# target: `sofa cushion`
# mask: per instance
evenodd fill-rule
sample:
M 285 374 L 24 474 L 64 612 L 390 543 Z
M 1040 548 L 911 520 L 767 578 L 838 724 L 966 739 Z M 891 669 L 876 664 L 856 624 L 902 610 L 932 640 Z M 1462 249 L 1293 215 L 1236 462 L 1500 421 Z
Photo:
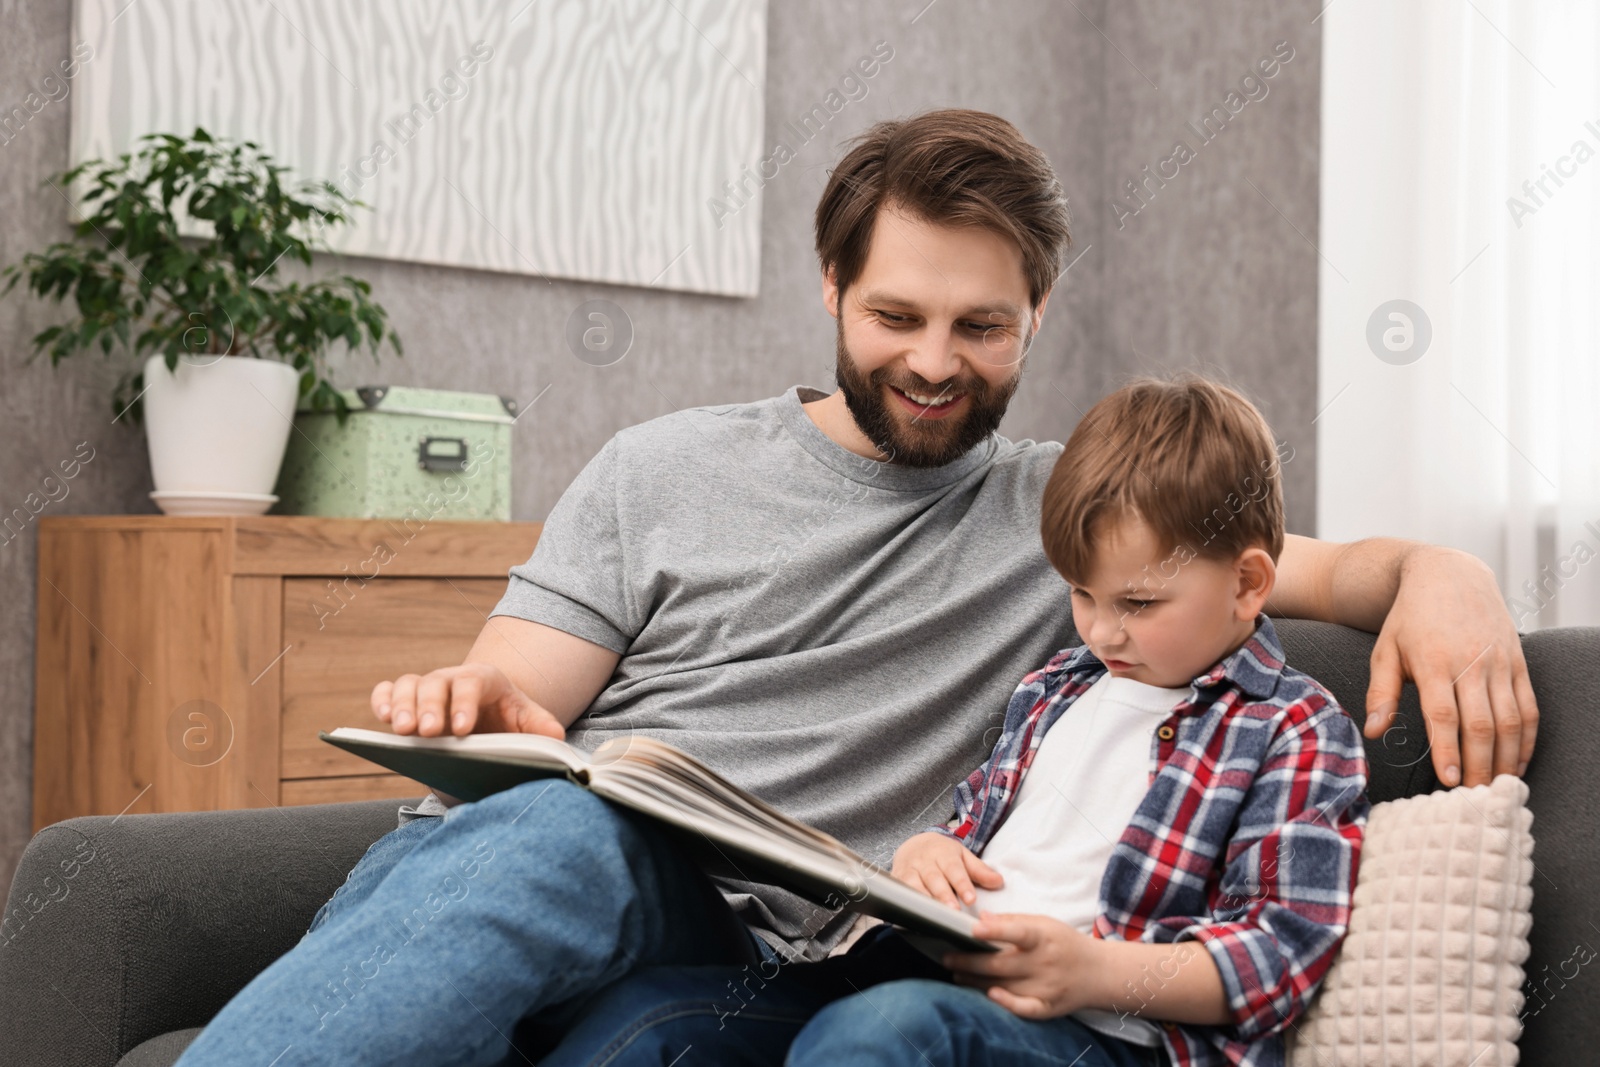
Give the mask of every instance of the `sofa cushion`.
M 1373 808 L 1363 843 L 1349 932 L 1315 1002 L 1291 1035 L 1293 1067 L 1359 1067 L 1366 1064 L 1428 1064 L 1440 1067 L 1508 1067 L 1517 1062 L 1524 961 L 1528 958 L 1533 866 L 1532 814 L 1525 805 L 1529 789 L 1521 779 L 1503 774 L 1486 786 L 1466 787 L 1378 804 Z

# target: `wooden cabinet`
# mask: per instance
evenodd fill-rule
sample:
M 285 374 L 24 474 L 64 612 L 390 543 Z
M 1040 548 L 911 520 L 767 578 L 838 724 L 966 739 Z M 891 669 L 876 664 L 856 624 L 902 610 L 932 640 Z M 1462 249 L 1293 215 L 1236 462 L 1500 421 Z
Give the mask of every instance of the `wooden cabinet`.
M 506 588 L 507 570 L 531 555 L 541 524 L 293 517 L 68 516 L 39 520 L 33 829 L 78 815 L 162 812 L 423 796 L 427 788 L 319 741 L 316 732 L 344 725 L 388 729 L 369 712 L 369 693 L 379 680 L 461 662 Z

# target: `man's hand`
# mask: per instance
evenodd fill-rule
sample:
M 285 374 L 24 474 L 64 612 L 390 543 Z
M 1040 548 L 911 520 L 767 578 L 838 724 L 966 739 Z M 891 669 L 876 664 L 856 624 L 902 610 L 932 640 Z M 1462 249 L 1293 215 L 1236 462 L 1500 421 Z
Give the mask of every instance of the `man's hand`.
M 1364 733 L 1369 738 L 1380 738 L 1393 724 L 1404 676 L 1418 686 L 1435 772 L 1445 786 L 1486 784 L 1498 773 L 1522 774 L 1533 751 L 1538 725 L 1538 711 L 1519 637 L 1502 600 L 1492 571 L 1474 556 L 1456 550 L 1424 546 L 1409 552 L 1401 566 L 1400 583 L 1373 652 Z
M 949 953 L 942 963 L 953 972 L 957 984 L 987 989 L 989 997 L 1018 1016 L 1031 1019 L 1052 1018 L 1094 1005 L 1094 975 L 1098 961 L 1097 941 L 1059 920 L 1037 915 L 983 913 L 972 932 L 975 937 L 1004 945 L 995 953 Z
M 999 889 L 1003 883 L 1002 876 L 983 862 L 960 842 L 948 836 L 930 831 L 909 837 L 895 852 L 891 874 L 933 898 L 959 910 L 962 902 L 970 904 L 977 900 L 973 882 L 986 889 Z
M 514 732 L 540 734 L 560 739 L 566 737 L 562 723 L 518 688 L 499 668 L 489 663 L 469 662 L 462 665 L 438 669 L 423 676 L 408 673 L 392 681 L 378 682 L 371 695 L 371 707 L 377 719 L 390 723 L 393 733 L 435 737 L 445 732 L 446 721 L 453 735 L 465 735 L 475 732 Z

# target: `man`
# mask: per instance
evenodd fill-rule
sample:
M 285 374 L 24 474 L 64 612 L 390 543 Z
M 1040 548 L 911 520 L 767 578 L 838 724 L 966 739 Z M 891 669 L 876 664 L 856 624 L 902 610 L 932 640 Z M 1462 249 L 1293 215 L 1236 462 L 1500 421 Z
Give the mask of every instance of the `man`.
M 562 736 L 584 748 L 633 732 L 666 738 L 772 803 L 880 861 L 910 832 L 947 813 L 949 787 L 988 752 L 1015 679 L 1073 639 L 1066 588 L 1039 548 L 1039 497 L 1061 445 L 1007 440 L 995 433 L 1020 377 L 1069 242 L 1066 204 L 1050 164 L 1008 122 L 980 112 L 949 109 L 872 127 L 833 171 L 815 217 L 824 304 L 837 321 L 837 392 L 795 387 L 776 399 L 685 410 L 618 432 L 571 484 L 463 665 L 378 684 L 372 710 L 398 733 L 520 731 Z M 428 1065 L 522 1062 L 506 1045 L 519 1020 L 550 1044 L 593 992 L 646 965 L 824 958 L 850 944 L 853 920 L 725 869 L 711 882 L 674 837 L 564 781 L 531 783 L 427 819 L 414 817 L 372 847 L 299 944 L 249 984 L 190 1047 L 180 1064 L 335 1062 Z M 1289 537 L 1269 612 L 1378 630 L 1367 734 L 1386 728 L 1405 674 L 1417 681 L 1430 722 L 1433 761 L 1447 784 L 1521 770 L 1531 752 L 1537 715 L 1519 643 L 1487 567 L 1461 552 L 1381 538 L 1342 546 Z

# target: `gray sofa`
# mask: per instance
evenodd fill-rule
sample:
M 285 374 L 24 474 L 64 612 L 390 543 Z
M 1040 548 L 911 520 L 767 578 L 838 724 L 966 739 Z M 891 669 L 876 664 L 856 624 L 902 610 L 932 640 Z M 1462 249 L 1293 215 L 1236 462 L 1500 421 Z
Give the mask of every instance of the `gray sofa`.
M 25 851 L 11 888 L 0 954 L 0 1064 L 4 1067 L 154 1067 L 171 1064 L 194 1033 L 255 974 L 298 941 L 312 917 L 374 840 L 395 827 L 397 800 L 292 808 L 71 819 L 40 830 Z M 1594 905 L 1600 792 L 1600 734 L 1588 729 L 1600 699 L 1600 629 L 1566 628 L 1531 634 L 1523 642 L 1542 714 L 1537 752 L 1528 772 L 1536 840 L 1532 953 L 1525 970 L 1539 994 L 1526 1009 L 1521 1062 L 1539 1067 L 1595 1062 L 1600 1043 L 1600 970 L 1582 963 L 1600 949 L 1600 909 Z M 1278 627 L 1291 664 L 1319 678 L 1360 722 L 1373 636 L 1324 623 L 1285 622 Z M 1384 740 L 1368 741 L 1374 802 L 1436 789 L 1419 708 L 1409 685 L 1400 722 Z

